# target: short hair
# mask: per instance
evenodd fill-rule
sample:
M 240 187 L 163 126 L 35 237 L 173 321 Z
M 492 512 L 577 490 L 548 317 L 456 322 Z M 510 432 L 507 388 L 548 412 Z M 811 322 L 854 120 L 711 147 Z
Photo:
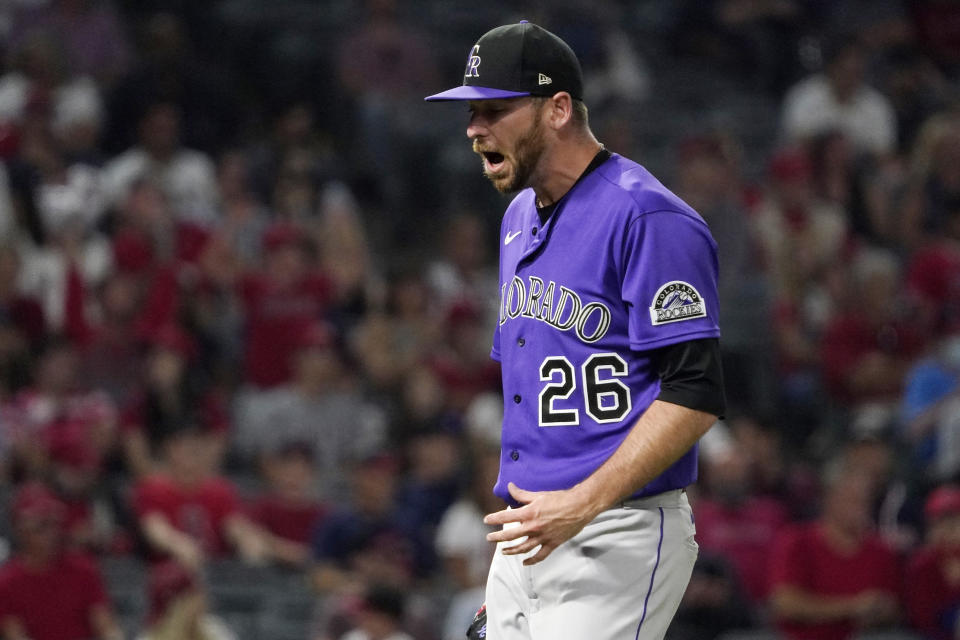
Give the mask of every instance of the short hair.
M 584 129 L 588 128 L 588 109 L 583 101 L 571 97 L 572 107 L 571 121 L 580 128 Z M 542 106 L 550 97 L 546 96 L 535 96 L 533 97 L 537 104 L 538 108 Z
M 573 108 L 572 120 L 579 125 L 585 128 L 589 126 L 588 112 L 588 108 L 582 100 L 574 99 L 572 100 Z

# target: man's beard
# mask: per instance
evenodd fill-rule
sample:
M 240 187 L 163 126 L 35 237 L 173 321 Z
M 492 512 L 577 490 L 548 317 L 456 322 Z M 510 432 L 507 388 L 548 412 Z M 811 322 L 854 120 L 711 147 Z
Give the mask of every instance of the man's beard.
M 484 174 L 492 183 L 497 190 L 502 193 L 513 193 L 528 186 L 529 180 L 537 166 L 544 149 L 543 138 L 543 128 L 539 112 L 534 121 L 524 134 L 519 137 L 515 145 L 513 156 L 513 161 L 506 172 L 495 175 L 489 173 L 484 162 Z M 474 151 L 479 153 L 477 140 L 474 140 Z

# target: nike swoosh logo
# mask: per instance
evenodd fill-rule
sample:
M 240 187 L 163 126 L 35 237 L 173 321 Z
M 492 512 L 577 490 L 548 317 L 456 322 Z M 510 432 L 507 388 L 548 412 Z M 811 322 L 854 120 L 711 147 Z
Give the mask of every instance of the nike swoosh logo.
M 516 231 L 514 232 L 509 232 L 505 238 L 504 243 L 505 246 L 510 244 L 514 239 L 522 233 L 522 231 Z

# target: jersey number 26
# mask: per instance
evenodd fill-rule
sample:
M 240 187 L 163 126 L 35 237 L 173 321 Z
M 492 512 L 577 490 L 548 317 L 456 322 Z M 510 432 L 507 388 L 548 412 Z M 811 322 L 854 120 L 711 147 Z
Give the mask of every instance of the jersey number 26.
M 617 353 L 598 353 L 590 356 L 580 367 L 583 386 L 584 406 L 589 417 L 598 423 L 607 423 L 620 421 L 631 412 L 631 397 L 628 387 L 619 379 L 628 375 L 628 365 Z M 540 380 L 547 383 L 540 392 L 538 410 L 540 427 L 580 425 L 579 408 L 559 409 L 555 407 L 555 401 L 569 399 L 577 389 L 577 378 L 574 366 L 565 356 L 553 356 L 545 358 L 540 367 Z M 609 376 L 601 379 L 602 371 Z

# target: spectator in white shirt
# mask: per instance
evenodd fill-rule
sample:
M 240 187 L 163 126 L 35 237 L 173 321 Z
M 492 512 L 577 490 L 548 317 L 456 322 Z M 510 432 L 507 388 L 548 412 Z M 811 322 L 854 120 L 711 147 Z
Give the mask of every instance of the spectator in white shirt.
M 849 138 L 858 152 L 879 155 L 893 153 L 897 137 L 895 113 L 890 101 L 882 94 L 868 85 L 865 80 L 865 52 L 856 40 L 845 40 L 826 54 L 824 72 L 808 77 L 792 87 L 787 93 L 782 107 L 782 131 L 788 142 L 800 142 L 830 130 L 839 130 Z

